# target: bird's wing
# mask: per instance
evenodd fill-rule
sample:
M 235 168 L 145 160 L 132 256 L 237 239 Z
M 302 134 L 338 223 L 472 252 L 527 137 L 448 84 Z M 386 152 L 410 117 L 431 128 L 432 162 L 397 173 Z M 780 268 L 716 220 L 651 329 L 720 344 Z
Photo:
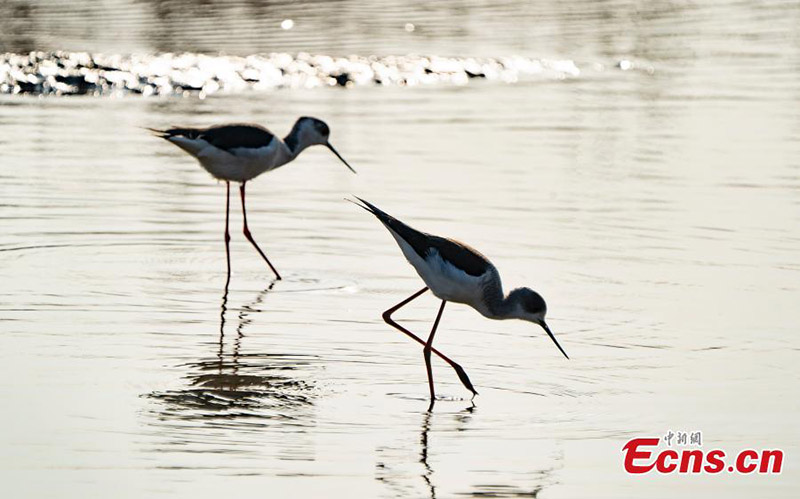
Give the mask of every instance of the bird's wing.
M 465 244 L 455 240 L 432 235 L 416 230 L 386 213 L 367 201 L 356 196 L 364 205 L 356 204 L 376 216 L 385 226 L 407 242 L 420 257 L 424 259 L 434 250 L 443 258 L 470 275 L 477 276 L 484 274 L 491 265 L 490 261 L 478 251 Z
M 181 137 L 192 140 L 197 140 L 201 139 L 219 149 L 230 151 L 234 149 L 256 149 L 269 146 L 274 139 L 274 134 L 262 126 L 247 124 L 228 124 L 202 128 L 188 128 L 176 127 L 164 130 L 149 129 L 161 137 L 168 140 L 177 137 Z
M 468 274 L 474 276 L 479 276 L 484 274 L 492 265 L 490 261 L 482 254 L 473 248 L 466 244 L 452 239 L 432 236 L 433 241 L 431 246 L 438 250 L 439 254 L 447 261 L 451 262 L 457 267 L 463 270 Z

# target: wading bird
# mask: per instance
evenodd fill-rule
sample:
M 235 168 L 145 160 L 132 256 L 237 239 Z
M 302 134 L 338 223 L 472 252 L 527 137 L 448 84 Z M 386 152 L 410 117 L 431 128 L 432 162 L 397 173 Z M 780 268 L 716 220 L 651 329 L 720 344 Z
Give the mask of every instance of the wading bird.
M 374 215 L 388 230 L 400 247 L 405 257 L 425 283 L 425 287 L 405 300 L 384 312 L 382 316 L 385 322 L 423 345 L 432 407 L 435 399 L 434 386 L 430 359 L 433 352 L 453 368 L 466 388 L 476 395 L 477 393 L 463 368 L 433 347 L 434 336 L 446 303 L 450 301 L 469 305 L 486 317 L 493 319 L 519 319 L 535 323 L 542 327 L 565 357 L 569 358 L 557 341 L 545 321 L 547 308 L 544 300 L 537 292 L 525 287 L 512 290 L 508 295 L 504 296 L 500 276 L 494 265 L 482 254 L 465 244 L 455 240 L 436 236 L 418 231 L 389 215 L 367 201 L 356 197 L 362 204 L 350 201 Z M 442 301 L 427 341 L 423 340 L 391 319 L 393 313 L 424 293 L 429 289 Z
M 255 241 L 248 227 L 245 204 L 245 190 L 246 182 L 265 172 L 273 170 L 295 159 L 304 149 L 314 145 L 325 145 L 354 173 L 356 172 L 329 142 L 330 129 L 326 123 L 313 117 L 300 117 L 288 135 L 282 140 L 262 126 L 254 124 L 229 124 L 213 126 L 206 128 L 185 128 L 175 127 L 163 130 L 149 129 L 158 136 L 179 147 L 197 159 L 212 176 L 226 182 L 226 212 L 224 237 L 227 262 L 227 274 L 226 289 L 231 275 L 229 240 L 230 181 L 240 182 L 240 193 L 243 215 L 243 233 L 265 261 L 280 281 L 281 276 Z

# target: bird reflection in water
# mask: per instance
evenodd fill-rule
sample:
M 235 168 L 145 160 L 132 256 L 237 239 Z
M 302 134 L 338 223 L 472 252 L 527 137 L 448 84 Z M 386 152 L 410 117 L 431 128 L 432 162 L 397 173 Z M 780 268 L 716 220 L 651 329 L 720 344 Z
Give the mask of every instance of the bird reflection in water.
M 227 317 L 233 309 L 228 309 L 228 288 L 223 294 L 220 310 L 219 338 L 216 356 L 181 365 L 191 371 L 185 376 L 190 385 L 184 389 L 153 393 L 151 397 L 164 402 L 166 406 L 159 412 L 162 419 L 178 418 L 186 420 L 203 419 L 294 419 L 302 415 L 302 409 L 312 406 L 316 388 L 310 377 L 296 375 L 306 368 L 313 368 L 315 357 L 307 355 L 260 353 L 241 353 L 242 343 L 245 336 L 244 331 L 253 321 L 253 314 L 262 312 L 261 305 L 276 283 L 274 279 L 269 286 L 259 292 L 255 299 L 238 309 L 236 333 L 232 338 L 225 334 Z
M 428 440 L 430 425 L 430 420 L 433 413 L 431 410 L 425 412 L 422 426 L 421 439 L 421 454 L 420 461 L 424 469 L 422 476 L 429 490 L 429 495 L 432 499 L 436 499 L 435 486 L 431 478 L 433 474 L 433 470 L 428 462 Z
M 376 479 L 391 489 L 394 495 L 405 496 L 417 496 L 422 495 L 418 479 L 421 478 L 427 491 L 426 497 L 433 499 L 437 497 L 436 473 L 429 459 L 433 447 L 430 437 L 430 430 L 436 418 L 445 418 L 446 414 L 434 415 L 434 411 L 428 410 L 422 413 L 422 420 L 419 439 L 419 448 L 412 451 L 407 447 L 396 448 L 391 446 L 379 447 L 376 452 L 381 458 L 376 464 L 377 474 Z M 469 406 L 455 414 L 450 414 L 453 418 L 457 431 L 466 431 L 476 407 L 472 400 Z M 413 462 L 419 463 L 422 467 L 413 472 L 407 466 Z M 417 456 L 414 462 L 412 456 Z
M 376 464 L 377 473 L 375 479 L 389 488 L 391 495 L 405 497 L 428 497 L 432 499 L 455 496 L 513 498 L 536 498 L 550 481 L 553 469 L 528 469 L 516 475 L 507 483 L 481 482 L 492 475 L 485 473 L 475 473 L 470 464 L 470 460 L 462 460 L 459 467 L 448 466 L 436 473 L 436 464 L 453 456 L 452 440 L 454 431 L 463 435 L 457 438 L 470 438 L 477 405 L 472 404 L 457 413 L 435 413 L 431 411 L 423 411 L 419 433 L 418 446 L 414 445 L 414 449 L 407 445 L 378 447 L 377 454 L 381 457 Z M 409 466 L 413 462 L 419 463 L 413 471 Z M 510 477 L 502 474 L 499 481 Z M 437 434 L 443 441 L 437 442 Z M 432 432 L 433 427 L 439 428 Z

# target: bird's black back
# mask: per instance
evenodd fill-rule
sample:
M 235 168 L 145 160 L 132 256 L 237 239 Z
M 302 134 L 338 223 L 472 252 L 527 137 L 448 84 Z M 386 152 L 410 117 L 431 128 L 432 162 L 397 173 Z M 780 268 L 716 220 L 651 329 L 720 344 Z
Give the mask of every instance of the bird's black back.
M 464 243 L 451 239 L 428 234 L 417 230 L 389 215 L 370 203 L 360 198 L 357 198 L 367 206 L 361 206 L 374 215 L 388 228 L 397 234 L 410 245 L 417 254 L 424 259 L 435 249 L 443 258 L 470 275 L 477 276 L 484 274 L 491 267 L 491 262 L 482 254 Z
M 255 149 L 268 146 L 274 139 L 274 135 L 263 126 L 250 124 L 228 124 L 202 128 L 173 128 L 162 131 L 162 137 L 167 138 L 175 136 L 181 136 L 193 139 L 201 139 L 220 149 L 228 151 L 238 148 L 251 148 Z

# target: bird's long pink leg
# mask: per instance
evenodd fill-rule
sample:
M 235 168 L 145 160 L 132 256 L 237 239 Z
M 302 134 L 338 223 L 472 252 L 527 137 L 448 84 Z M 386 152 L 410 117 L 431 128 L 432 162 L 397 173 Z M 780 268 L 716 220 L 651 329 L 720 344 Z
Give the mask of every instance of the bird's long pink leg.
M 231 266 L 229 244 L 230 239 L 231 239 L 229 231 L 229 220 L 230 198 L 230 185 L 229 181 L 226 181 L 226 208 L 225 229 L 224 238 L 226 254 L 227 268 L 227 277 L 225 287 L 226 291 L 227 291 L 231 276 Z
M 427 291 L 427 286 L 410 297 L 386 311 L 382 314 L 383 320 L 388 324 L 402 332 L 424 346 L 427 346 L 426 342 L 393 320 L 390 316 L 398 310 Z M 478 395 L 464 370 L 460 365 L 453 361 L 436 349 L 431 346 L 430 351 L 435 354 L 450 365 L 456 372 L 463 385 L 475 395 Z
M 432 345 L 434 337 L 436 331 L 444 309 L 445 308 L 446 300 L 442 300 L 442 302 L 431 331 L 423 351 L 428 378 L 430 392 L 431 402 L 430 408 L 432 408 L 435 398 L 434 386 L 432 373 L 431 358 Z
M 240 193 L 242 205 L 243 217 L 243 231 L 245 236 L 252 244 L 268 265 L 275 275 L 277 280 L 282 280 L 281 276 L 265 255 L 253 238 L 248 228 L 247 221 L 245 203 L 245 182 L 243 182 L 240 187 Z

